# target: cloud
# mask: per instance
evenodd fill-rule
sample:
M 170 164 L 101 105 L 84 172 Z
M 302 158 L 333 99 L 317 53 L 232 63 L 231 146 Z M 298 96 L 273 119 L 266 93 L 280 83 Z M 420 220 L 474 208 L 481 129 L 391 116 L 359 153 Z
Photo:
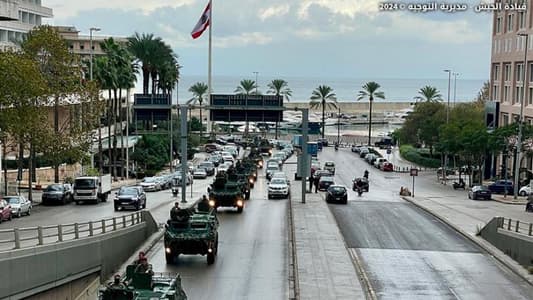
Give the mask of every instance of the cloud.
M 245 32 L 238 35 L 225 36 L 219 37 L 215 40 L 213 42 L 214 47 L 227 48 L 233 47 L 237 48 L 238 47 L 242 47 L 250 45 L 265 45 L 272 42 L 273 38 L 271 35 L 260 32 Z
M 298 17 L 301 19 L 306 19 L 309 17 L 308 10 L 310 6 L 315 5 L 331 10 L 334 13 L 346 16 L 353 18 L 358 14 L 366 15 L 370 16 L 374 15 L 378 12 L 379 2 L 382 1 L 374 0 L 304 0 L 300 5 L 298 12 Z
M 259 18 L 263 21 L 270 18 L 275 17 L 279 17 L 277 18 L 287 15 L 289 12 L 290 8 L 289 4 L 281 4 L 283 5 L 276 6 L 272 6 L 265 9 L 260 10 L 259 14 Z

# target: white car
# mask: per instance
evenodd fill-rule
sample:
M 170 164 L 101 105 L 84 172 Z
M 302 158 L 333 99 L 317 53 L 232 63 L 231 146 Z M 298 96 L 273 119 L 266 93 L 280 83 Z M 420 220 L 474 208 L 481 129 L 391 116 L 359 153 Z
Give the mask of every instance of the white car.
M 11 207 L 12 215 L 15 216 L 19 218 L 24 214 L 29 215 L 31 214 L 32 205 L 30 201 L 28 200 L 23 196 L 5 196 L 4 199 L 5 200 L 9 203 Z
M 198 179 L 196 178 L 203 179 L 207 178 L 207 173 L 205 169 L 203 168 L 198 168 L 194 170 L 193 174 L 193 178 Z
M 233 165 L 235 161 L 234 160 L 234 159 L 232 155 L 224 155 L 222 156 L 225 163 L 226 162 L 231 162 L 231 165 Z
M 519 193 L 520 196 L 528 196 L 530 194 L 531 190 L 529 185 L 527 185 L 520 188 Z
M 374 167 L 378 168 L 379 169 L 380 169 L 382 164 L 388 161 L 387 160 L 386 158 L 377 158 L 374 162 Z
M 272 178 L 268 186 L 268 199 L 270 199 L 274 197 L 277 197 L 288 198 L 290 194 L 288 180 L 284 178 L 276 177 L 278 178 Z
M 332 174 L 334 175 L 335 173 L 335 162 L 331 161 L 327 161 L 324 163 L 324 167 L 323 169 L 328 171 Z
M 156 177 L 145 177 L 141 183 L 140 184 L 144 191 L 160 191 L 162 188 L 159 181 Z

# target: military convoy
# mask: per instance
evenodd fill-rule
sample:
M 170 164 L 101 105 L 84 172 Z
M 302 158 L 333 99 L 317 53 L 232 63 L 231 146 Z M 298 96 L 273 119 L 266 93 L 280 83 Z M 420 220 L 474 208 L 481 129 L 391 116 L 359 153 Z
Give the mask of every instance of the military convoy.
M 207 211 L 197 211 L 188 217 L 177 220 L 169 220 L 166 225 L 166 229 L 164 235 L 165 257 L 168 264 L 174 263 L 180 254 L 197 255 L 195 254 L 207 255 L 207 265 L 214 264 L 218 249 L 218 230 L 219 224 L 214 208 Z M 186 209 L 182 211 L 188 213 Z
M 99 300 L 141 300 L 156 299 L 179 300 L 187 300 L 186 294 L 181 285 L 181 277 L 177 274 L 173 275 L 166 273 L 139 273 L 134 271 L 137 265 L 133 264 L 127 266 L 125 275 L 123 280 L 117 284 L 110 283 L 99 291 Z

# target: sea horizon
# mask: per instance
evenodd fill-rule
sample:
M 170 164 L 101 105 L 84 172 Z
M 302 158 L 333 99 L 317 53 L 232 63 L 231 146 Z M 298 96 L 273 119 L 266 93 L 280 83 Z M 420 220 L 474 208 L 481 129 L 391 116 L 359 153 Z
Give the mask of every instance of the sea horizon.
M 314 77 L 276 76 L 264 76 L 258 75 L 258 89 L 261 94 L 266 94 L 268 89 L 267 85 L 271 80 L 279 78 L 286 80 L 292 92 L 291 102 L 301 103 L 308 102 L 313 90 L 320 85 L 327 85 L 332 87 L 338 102 L 352 102 L 356 101 L 357 94 L 362 88 L 363 84 L 369 81 L 377 81 L 381 86 L 380 90 L 385 93 L 385 99 L 377 101 L 396 102 L 413 102 L 418 93 L 421 88 L 427 85 L 436 87 L 439 91 L 444 102 L 448 100 L 448 78 L 430 79 L 419 79 L 407 78 L 403 79 L 385 78 L 366 79 L 356 78 L 326 78 L 322 79 Z M 450 102 L 469 102 L 475 99 L 486 80 L 482 79 L 464 79 L 457 77 L 455 92 L 454 91 L 454 79 L 452 78 L 450 84 Z M 255 75 L 248 76 L 213 76 L 213 93 L 220 94 L 233 94 L 235 89 L 243 79 L 250 79 L 255 81 Z M 207 76 L 191 76 L 182 76 L 178 85 L 178 95 L 179 103 L 183 103 L 192 98 L 192 94 L 188 90 L 190 86 L 197 82 L 202 82 L 207 83 Z

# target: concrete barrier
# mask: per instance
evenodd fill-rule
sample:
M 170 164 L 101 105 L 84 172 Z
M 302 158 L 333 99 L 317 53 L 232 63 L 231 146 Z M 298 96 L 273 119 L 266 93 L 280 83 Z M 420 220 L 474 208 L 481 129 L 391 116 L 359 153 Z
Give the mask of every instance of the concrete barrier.
M 102 278 L 106 278 L 116 270 L 147 238 L 157 230 L 157 225 L 149 212 L 143 211 L 143 222 L 125 228 L 99 235 L 23 249 L 0 252 L 0 280 L 0 299 L 19 299 L 28 297 L 35 294 L 56 288 L 73 281 L 96 273 Z
M 480 235 L 486 240 L 520 264 L 525 267 L 533 266 L 533 236 L 527 232 L 520 232 L 516 226 L 512 227 L 513 221 L 502 217 L 495 217 L 480 231 Z

